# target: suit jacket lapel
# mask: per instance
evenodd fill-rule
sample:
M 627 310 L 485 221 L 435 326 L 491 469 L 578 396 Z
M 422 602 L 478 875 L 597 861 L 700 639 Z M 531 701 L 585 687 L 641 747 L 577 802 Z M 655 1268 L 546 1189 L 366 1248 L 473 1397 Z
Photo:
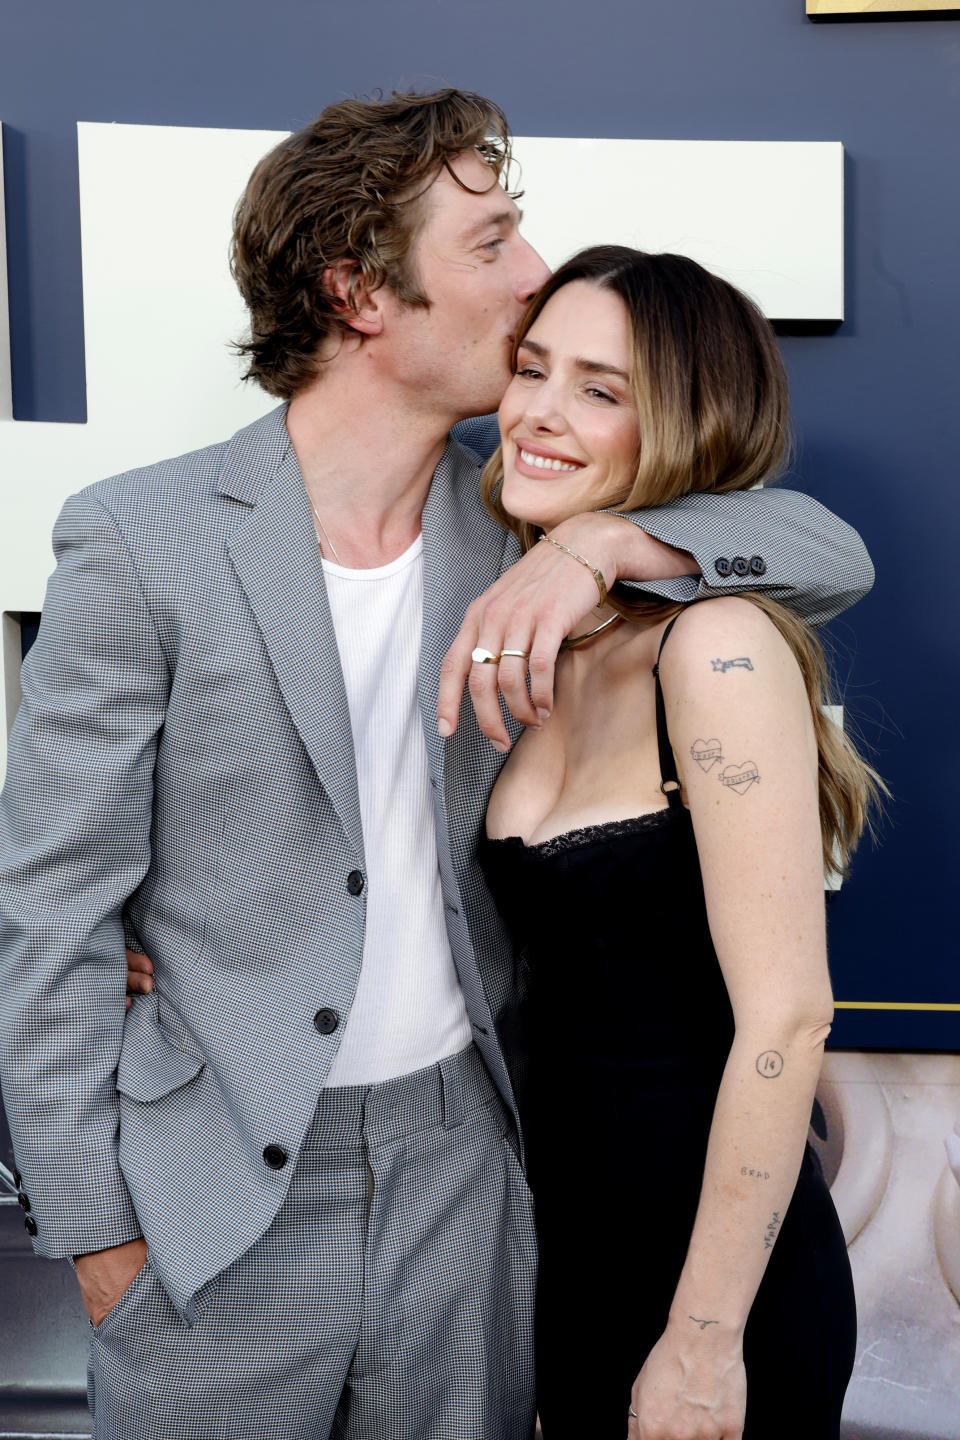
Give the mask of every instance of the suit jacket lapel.
M 287 708 L 356 854 L 363 858 L 363 842 L 350 718 L 336 638 L 331 618 L 321 560 L 307 494 L 285 424 L 285 406 L 236 436 L 228 448 L 219 490 L 252 506 L 230 538 L 229 554 L 259 626 Z
M 455 441 L 449 440 L 434 476 L 422 521 L 424 548 L 424 606 L 419 693 L 422 722 L 432 771 L 442 795 L 447 743 L 437 733 L 436 705 L 442 660 L 458 632 L 468 605 L 500 576 L 508 535 L 484 508 L 479 495 L 480 466 L 473 455 Z M 488 745 L 495 775 L 503 759 Z M 464 716 L 453 743 L 463 742 Z M 464 707 L 470 707 L 469 696 L 465 694 Z

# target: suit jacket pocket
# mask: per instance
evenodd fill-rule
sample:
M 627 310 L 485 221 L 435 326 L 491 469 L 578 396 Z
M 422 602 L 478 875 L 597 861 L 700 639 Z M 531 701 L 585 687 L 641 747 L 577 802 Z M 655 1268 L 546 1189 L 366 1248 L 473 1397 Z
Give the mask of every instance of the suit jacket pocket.
M 182 1087 L 195 1078 L 206 1066 L 203 1058 L 185 1051 L 166 1037 L 160 1028 L 157 998 L 155 993 L 137 997 L 126 1017 L 122 1044 L 117 1070 L 116 1088 L 122 1094 L 137 1101 L 148 1102 L 159 1099 Z
M 137 1273 L 133 1279 L 101 1321 L 99 1325 L 91 1326 L 94 1337 L 101 1338 L 134 1299 L 148 1277 L 149 1263 L 149 1258 Z

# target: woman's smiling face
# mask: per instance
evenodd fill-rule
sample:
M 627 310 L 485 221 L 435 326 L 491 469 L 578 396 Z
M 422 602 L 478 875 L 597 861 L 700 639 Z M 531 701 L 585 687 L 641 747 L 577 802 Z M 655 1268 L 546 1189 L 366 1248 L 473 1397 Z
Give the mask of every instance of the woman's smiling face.
M 634 480 L 640 441 L 638 417 L 630 376 L 632 343 L 627 308 L 614 292 L 579 279 L 564 286 L 550 298 L 518 347 L 517 368 L 498 411 L 504 470 L 500 501 L 509 514 L 547 530 L 582 511 L 599 509 L 624 495 Z

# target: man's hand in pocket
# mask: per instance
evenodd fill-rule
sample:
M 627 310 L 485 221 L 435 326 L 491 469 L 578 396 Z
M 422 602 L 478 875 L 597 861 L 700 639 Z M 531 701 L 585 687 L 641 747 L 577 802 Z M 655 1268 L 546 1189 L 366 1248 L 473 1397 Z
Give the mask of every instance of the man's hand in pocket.
M 145 1239 L 139 1238 L 117 1246 L 75 1257 L 75 1267 L 83 1301 L 92 1324 L 98 1327 L 123 1296 L 147 1261 L 147 1245 Z
M 127 988 L 126 1009 L 130 1010 L 132 994 L 149 993 L 153 987 L 153 964 L 150 958 L 144 954 L 133 951 L 128 948 L 126 952 L 127 966 Z

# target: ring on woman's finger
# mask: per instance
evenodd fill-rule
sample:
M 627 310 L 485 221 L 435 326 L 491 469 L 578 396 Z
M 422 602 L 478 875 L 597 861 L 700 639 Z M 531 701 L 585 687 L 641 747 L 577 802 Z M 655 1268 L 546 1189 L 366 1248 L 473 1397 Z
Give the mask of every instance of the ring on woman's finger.
M 501 658 L 508 657 L 514 657 L 528 659 L 531 652 L 516 649 L 506 648 L 501 653 Z
M 484 664 L 498 664 L 500 660 L 500 655 L 491 652 L 483 647 L 478 646 L 471 652 L 471 659 L 473 663 Z

